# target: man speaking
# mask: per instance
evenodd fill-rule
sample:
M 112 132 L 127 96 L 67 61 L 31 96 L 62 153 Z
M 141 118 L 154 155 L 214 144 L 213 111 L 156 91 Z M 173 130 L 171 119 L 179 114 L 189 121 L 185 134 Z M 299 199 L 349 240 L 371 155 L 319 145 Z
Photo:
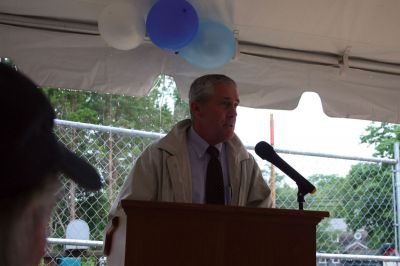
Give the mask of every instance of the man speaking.
M 227 76 L 216 74 L 199 77 L 192 83 L 189 93 L 189 101 L 191 118 L 177 123 L 165 137 L 147 147 L 137 160 L 131 171 L 110 211 L 109 224 L 106 229 L 106 235 L 104 252 L 108 257 L 108 265 L 123 265 L 125 248 L 125 233 L 126 217 L 121 207 L 121 199 L 207 204 L 216 204 L 253 207 L 271 207 L 272 203 L 269 189 L 253 156 L 249 153 L 234 132 L 237 113 L 236 109 L 239 104 L 239 98 L 235 82 Z

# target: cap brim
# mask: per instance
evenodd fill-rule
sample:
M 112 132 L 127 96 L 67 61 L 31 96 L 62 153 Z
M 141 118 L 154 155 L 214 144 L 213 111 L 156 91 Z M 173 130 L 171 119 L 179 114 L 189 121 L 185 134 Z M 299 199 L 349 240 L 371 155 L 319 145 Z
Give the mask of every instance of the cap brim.
M 79 185 L 88 190 L 97 190 L 101 188 L 102 184 L 100 176 L 94 167 L 84 160 L 85 159 L 80 158 L 68 149 L 62 144 L 58 143 L 60 150 L 59 170 L 73 180 Z

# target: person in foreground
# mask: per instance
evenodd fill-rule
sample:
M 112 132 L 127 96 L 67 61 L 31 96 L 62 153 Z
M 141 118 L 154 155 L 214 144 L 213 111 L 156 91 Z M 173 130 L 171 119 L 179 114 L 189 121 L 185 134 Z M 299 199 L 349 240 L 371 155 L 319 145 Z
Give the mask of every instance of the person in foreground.
M 46 241 L 46 230 L 60 184 L 57 176 L 58 172 L 62 172 L 83 187 L 89 190 L 98 190 L 102 185 L 100 177 L 96 170 L 88 163 L 74 154 L 58 141 L 53 132 L 53 122 L 55 115 L 52 107 L 47 99 L 32 81 L 9 66 L 0 63 L 0 87 L 1 91 L 0 104 L 0 112 L 3 116 L 2 136 L 0 140 L 1 154 L 0 197 L 0 265 L 15 266 L 38 266 L 44 252 Z
M 125 227 L 126 219 L 120 203 L 124 199 L 207 204 L 220 204 L 253 207 L 271 207 L 272 203 L 269 189 L 254 158 L 246 149 L 234 132 L 237 113 L 236 109 L 239 104 L 239 98 L 235 82 L 227 76 L 215 74 L 198 77 L 191 85 L 189 93 L 189 101 L 191 118 L 177 123 L 169 133 L 163 138 L 146 148 L 136 162 L 132 170 L 121 189 L 119 194 L 110 211 L 109 224 L 106 230 L 104 253 L 109 256 L 108 261 L 109 265 L 121 265 L 124 257 Z M 222 175 L 220 183 L 208 180 L 208 168 L 213 156 L 209 149 L 217 150 L 216 155 L 219 171 Z M 212 191 L 214 186 L 222 186 L 218 193 Z

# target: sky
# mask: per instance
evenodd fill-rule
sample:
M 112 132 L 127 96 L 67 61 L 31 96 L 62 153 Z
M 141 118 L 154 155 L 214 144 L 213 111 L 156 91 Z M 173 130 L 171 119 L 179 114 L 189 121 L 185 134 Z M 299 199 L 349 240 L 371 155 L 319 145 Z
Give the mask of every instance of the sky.
M 329 117 L 323 113 L 320 99 L 317 93 L 308 92 L 303 94 L 298 106 L 295 110 L 287 111 L 280 110 L 258 109 L 239 107 L 235 131 L 244 144 L 254 145 L 261 141 L 265 141 L 270 143 L 270 114 L 273 113 L 274 123 L 274 132 L 275 148 L 290 150 L 333 154 L 340 155 L 363 157 L 371 157 L 374 151 L 373 147 L 364 144 L 360 144 L 360 138 L 371 121 L 339 118 L 333 118 Z M 287 162 L 301 174 L 307 176 L 314 174 L 332 174 L 345 175 L 349 170 L 351 165 L 358 161 L 338 160 L 333 161 L 327 159 L 315 164 L 316 157 L 308 157 L 279 154 L 283 159 L 290 158 Z

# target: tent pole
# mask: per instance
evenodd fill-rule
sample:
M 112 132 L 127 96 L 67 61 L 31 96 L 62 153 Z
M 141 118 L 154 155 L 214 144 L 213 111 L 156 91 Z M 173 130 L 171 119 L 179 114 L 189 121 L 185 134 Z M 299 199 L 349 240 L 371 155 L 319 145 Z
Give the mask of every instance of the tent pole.
M 395 166 L 394 173 L 394 209 L 395 213 L 394 217 L 395 237 L 395 241 L 396 249 L 398 252 L 400 245 L 399 235 L 400 231 L 399 225 L 400 217 L 400 162 L 399 157 L 400 159 L 399 150 L 399 142 L 395 142 L 394 145 L 394 159 L 397 161 Z

